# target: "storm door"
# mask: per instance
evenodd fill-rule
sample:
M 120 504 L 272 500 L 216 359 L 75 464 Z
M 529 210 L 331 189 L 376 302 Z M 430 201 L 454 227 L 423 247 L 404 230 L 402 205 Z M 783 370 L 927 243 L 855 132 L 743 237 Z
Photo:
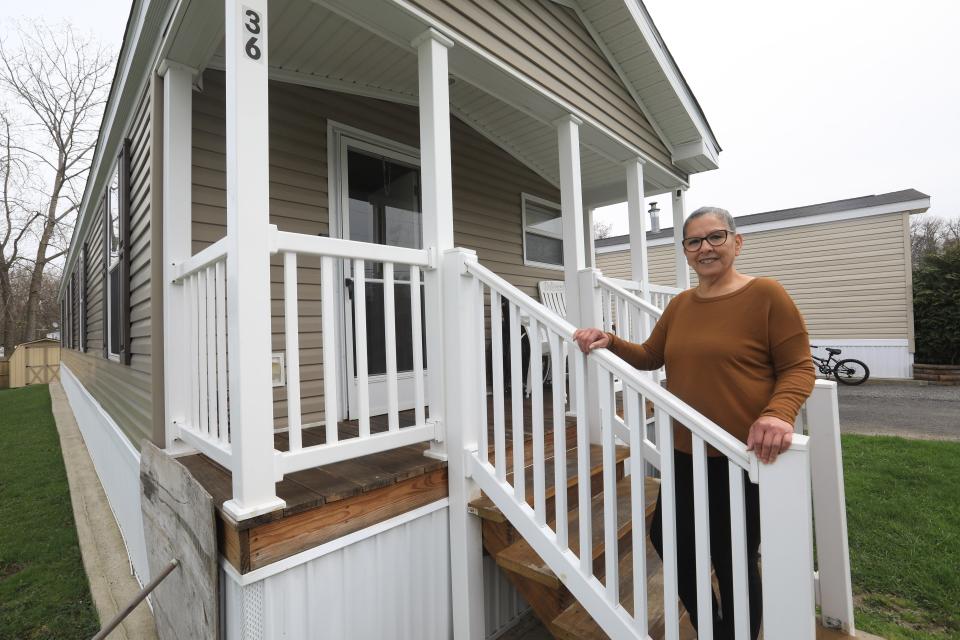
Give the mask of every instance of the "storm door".
M 340 236 L 354 241 L 419 249 L 423 245 L 420 176 L 417 157 L 347 138 L 341 138 L 340 159 Z M 365 265 L 366 338 L 370 415 L 384 414 L 388 411 L 383 264 L 367 261 Z M 413 355 L 411 287 L 420 287 L 421 313 L 422 318 L 422 275 L 419 282 L 411 282 L 409 266 L 394 265 L 395 328 L 399 409 L 410 409 L 414 404 Z M 359 417 L 357 386 L 357 308 L 353 264 L 344 264 L 344 295 L 345 359 L 348 417 L 352 419 Z

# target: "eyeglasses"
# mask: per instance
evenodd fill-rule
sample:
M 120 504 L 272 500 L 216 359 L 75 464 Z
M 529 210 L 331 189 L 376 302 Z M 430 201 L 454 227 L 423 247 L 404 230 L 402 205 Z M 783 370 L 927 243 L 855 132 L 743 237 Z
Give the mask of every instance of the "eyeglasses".
M 700 249 L 703 241 L 706 240 L 709 245 L 715 247 L 723 245 L 726 241 L 728 236 L 737 232 L 724 229 L 711 231 L 708 235 L 701 237 L 687 237 L 682 240 L 682 245 L 685 251 L 690 252 L 694 252 Z

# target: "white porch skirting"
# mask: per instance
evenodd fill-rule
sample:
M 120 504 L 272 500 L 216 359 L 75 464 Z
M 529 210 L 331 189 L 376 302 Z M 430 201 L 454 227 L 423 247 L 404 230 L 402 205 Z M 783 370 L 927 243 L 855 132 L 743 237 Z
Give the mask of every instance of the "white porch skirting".
M 839 338 L 811 338 L 810 343 L 821 348 L 811 351 L 819 357 L 826 357 L 825 346 L 842 349 L 838 359 L 854 358 L 862 361 L 869 367 L 871 378 L 912 379 L 913 356 L 906 339 L 861 339 Z
M 65 364 L 61 363 L 61 382 L 106 496 L 119 527 L 135 574 L 141 584 L 146 584 L 150 580 L 140 502 L 140 455 L 114 421 L 95 398 L 88 392 Z
M 445 499 L 357 532 L 241 577 L 225 560 L 221 565 L 222 627 L 226 640 L 345 639 L 447 640 L 452 634 L 448 509 Z M 494 638 L 508 628 L 528 607 L 491 561 L 484 564 L 487 638 Z

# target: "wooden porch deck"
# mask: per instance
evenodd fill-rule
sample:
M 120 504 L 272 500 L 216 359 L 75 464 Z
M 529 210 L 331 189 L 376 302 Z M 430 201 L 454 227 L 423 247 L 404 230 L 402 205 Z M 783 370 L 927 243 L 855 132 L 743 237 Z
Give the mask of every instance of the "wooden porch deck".
M 245 573 L 444 498 L 448 495 L 446 462 L 424 456 L 429 445 L 422 443 L 290 474 L 275 486 L 277 495 L 287 503 L 286 508 L 237 523 L 223 511 L 223 504 L 232 498 L 232 480 L 230 472 L 202 454 L 180 457 L 180 461 L 212 496 L 217 509 L 218 544 L 221 552 L 239 572 Z M 325 443 L 325 426 L 303 429 L 303 446 L 310 446 Z M 358 436 L 358 422 L 353 420 L 339 422 L 338 429 L 340 439 Z M 544 394 L 545 431 L 552 433 L 552 399 L 547 387 Z M 511 397 L 505 393 L 505 417 L 508 449 L 512 440 Z M 387 431 L 386 415 L 371 417 L 371 433 Z M 288 440 L 286 432 L 277 432 L 274 439 L 276 450 L 288 450 Z M 400 413 L 400 427 L 414 425 L 413 410 Z M 524 398 L 524 424 L 529 434 L 531 409 L 530 399 Z M 488 396 L 488 430 L 492 457 L 492 397 Z M 567 430 L 575 428 L 575 419 L 566 417 Z M 507 466 L 512 469 L 512 455 L 508 454 Z

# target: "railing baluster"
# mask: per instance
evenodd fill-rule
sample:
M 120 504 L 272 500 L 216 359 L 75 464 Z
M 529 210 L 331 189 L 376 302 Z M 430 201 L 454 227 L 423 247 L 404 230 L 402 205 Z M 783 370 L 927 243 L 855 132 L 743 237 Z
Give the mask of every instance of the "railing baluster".
M 301 399 L 299 355 L 299 333 L 297 255 L 293 252 L 283 252 L 284 266 L 283 286 L 284 296 L 286 386 L 289 451 L 299 450 L 302 446 L 301 423 Z
M 491 341 L 492 393 L 494 428 L 494 438 L 496 477 L 501 482 L 506 480 L 506 461 L 504 387 L 503 365 L 502 314 L 501 303 L 502 299 L 499 293 L 491 289 L 490 311 L 491 315 Z
M 701 637 L 713 638 L 712 594 L 710 558 L 710 535 L 708 469 L 706 445 L 702 438 L 692 433 L 694 504 L 695 543 L 698 632 Z
M 383 280 L 385 340 L 386 378 L 388 409 L 388 427 L 390 431 L 399 431 L 399 405 L 397 381 L 397 355 L 395 315 L 394 264 L 390 262 L 383 262 Z
M 530 346 L 530 366 L 531 407 L 533 458 L 533 479 L 535 522 L 539 525 L 544 525 L 546 521 L 545 474 L 545 442 L 543 404 L 542 347 L 539 324 L 536 319 L 531 318 L 528 328 L 528 338 Z
M 564 361 L 560 337 L 552 331 L 548 330 L 549 345 L 552 369 L 551 376 L 553 425 L 554 437 L 555 510 L 557 545 L 565 551 L 569 547 L 567 490 L 566 453 L 566 428 L 564 406 Z
M 642 470 L 644 466 L 643 445 L 645 429 L 645 423 L 641 397 L 637 391 L 624 386 L 623 390 L 624 408 L 630 407 L 631 422 L 627 422 L 630 434 L 631 511 L 632 517 L 633 601 L 635 622 L 637 634 L 644 638 L 648 633 L 646 549 L 645 533 L 646 521 L 645 479 Z
M 326 445 L 338 442 L 338 380 L 337 376 L 338 364 L 336 341 L 337 298 L 334 286 L 334 278 L 336 266 L 333 257 L 323 256 L 321 260 L 321 311 L 324 389 L 325 423 Z
M 477 361 L 479 365 L 479 375 L 477 376 L 479 400 L 480 426 L 479 440 L 478 444 L 480 460 L 485 463 L 489 463 L 489 441 L 487 417 L 487 397 L 485 351 L 485 288 L 481 280 L 475 279 L 476 291 L 475 300 L 476 304 L 475 317 L 477 324 L 475 335 L 475 343 L 477 351 Z
M 410 266 L 411 306 L 411 318 L 413 350 L 414 400 L 415 424 L 419 426 L 425 424 L 425 389 L 423 358 L 423 344 L 421 302 L 421 279 L 419 266 Z
M 613 375 L 608 371 L 598 367 L 597 372 L 599 386 L 600 412 L 602 435 L 602 461 L 604 541 L 605 583 L 607 598 L 610 603 L 616 605 L 619 601 L 617 504 L 616 480 L 616 456 L 613 423 L 614 404 Z
M 355 364 L 356 372 L 356 391 L 359 419 L 359 438 L 370 437 L 370 416 L 367 347 L 367 329 L 365 279 L 365 261 L 361 259 L 353 259 L 354 299 L 354 318 L 356 354 Z
M 676 513 L 676 506 L 673 431 L 672 421 L 665 411 L 655 407 L 656 424 L 659 437 L 661 457 L 661 485 L 660 489 L 662 533 L 664 608 L 665 640 L 679 640 L 678 576 L 677 570 Z
M 209 435 L 210 431 L 209 416 L 208 390 L 207 355 L 208 346 L 206 290 L 206 273 L 203 269 L 195 273 L 196 283 L 197 338 L 198 344 L 198 365 L 197 380 L 198 384 L 199 420 L 195 427 L 202 434 Z
M 734 617 L 735 639 L 746 640 L 750 638 L 749 586 L 748 582 L 745 493 L 744 472 L 737 464 L 731 461 L 729 467 L 730 516 L 731 532 L 732 576 L 734 599 Z
M 220 260 L 215 264 L 217 336 L 216 340 L 217 360 L 218 419 L 218 438 L 221 444 L 229 443 L 229 411 L 227 399 L 227 384 L 228 379 L 226 346 L 227 342 L 226 293 L 226 264 L 224 260 Z
M 517 501 L 522 503 L 526 500 L 525 489 L 525 467 L 523 403 L 523 384 L 521 350 L 521 343 L 519 311 L 515 305 L 510 302 L 509 307 L 511 374 L 512 429 L 514 461 L 513 467 L 514 481 L 514 494 Z
M 198 305 L 197 274 L 192 274 L 186 279 L 187 299 L 187 313 L 189 321 L 188 349 L 191 405 L 189 416 L 191 429 L 195 431 L 200 429 L 199 414 L 199 381 L 198 377 L 199 363 L 198 351 L 199 347 L 198 322 Z
M 208 435 L 212 438 L 216 438 L 218 433 L 217 394 L 217 364 L 216 321 L 215 274 L 213 266 L 209 266 L 204 269 L 206 290 L 205 295 L 206 306 L 205 310 L 206 322 L 206 362 L 207 378 L 205 382 L 208 392 L 208 396 L 206 409 L 208 416 Z
M 581 573 L 585 576 L 591 576 L 593 572 L 592 542 L 591 484 L 590 461 L 590 437 L 588 420 L 584 408 L 578 406 L 576 417 L 577 431 L 578 504 L 579 542 L 579 556 Z M 576 392 L 574 397 L 585 398 L 587 365 L 586 356 L 577 347 L 570 347 L 570 356 L 574 363 Z

